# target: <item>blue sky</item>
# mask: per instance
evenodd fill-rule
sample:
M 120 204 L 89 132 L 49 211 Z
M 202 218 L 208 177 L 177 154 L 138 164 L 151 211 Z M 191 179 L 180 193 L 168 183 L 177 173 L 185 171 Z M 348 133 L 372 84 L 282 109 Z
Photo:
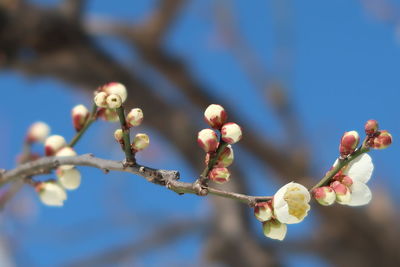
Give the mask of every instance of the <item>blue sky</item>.
M 372 188 L 384 186 L 393 194 L 400 189 L 397 138 L 400 128 L 399 124 L 400 46 L 396 39 L 393 25 L 381 22 L 367 13 L 359 1 L 340 0 L 336 1 L 294 1 L 290 15 L 292 37 L 288 47 L 293 50 L 290 69 L 279 70 L 275 57 L 277 40 L 274 31 L 274 9 L 271 1 L 259 1 L 252 3 L 233 0 L 235 14 L 241 31 L 255 50 L 260 61 L 278 76 L 284 77 L 297 111 L 311 144 L 314 157 L 313 166 L 322 174 L 336 158 L 339 139 L 344 131 L 355 130 L 362 132 L 365 121 L 371 118 L 377 119 L 383 128 L 392 131 L 395 144 L 385 151 L 375 151 L 371 153 L 375 163 L 375 178 L 371 182 Z M 42 207 L 29 187 L 13 202 L 6 218 L 2 218 L 3 238 L 15 240 L 11 245 L 17 253 L 14 257 L 19 265 L 42 266 L 56 266 L 131 240 L 138 240 L 158 225 L 157 218 L 206 218 L 211 210 L 207 201 L 193 196 L 178 196 L 159 187 L 146 183 L 139 178 L 119 173 L 106 175 L 97 170 L 81 168 L 84 180 L 80 189 L 69 194 L 65 207 L 61 209 Z M 220 98 L 227 98 L 236 110 L 228 110 L 251 122 L 251 127 L 281 139 L 282 130 L 263 100 L 263 96 L 242 71 L 235 58 L 218 40 L 218 32 L 209 11 L 212 1 L 196 0 L 187 5 L 166 41 L 170 51 L 186 58 L 195 76 Z M 0 83 L 3 93 L 0 108 L 0 122 L 3 126 L 0 141 L 0 168 L 12 168 L 27 127 L 36 120 L 43 120 L 50 124 L 54 133 L 70 138 L 74 133 L 69 121 L 70 109 L 77 103 L 89 104 L 91 100 L 50 77 L 28 78 L 12 71 L 1 70 Z M 139 131 L 146 131 L 151 134 L 152 145 L 140 158 L 141 162 L 162 168 L 179 169 L 184 177 L 194 177 L 198 171 L 189 168 L 177 151 L 156 133 L 142 127 Z M 153 7 L 155 1 L 120 1 L 90 0 L 87 9 L 88 15 L 108 15 L 122 20 L 137 21 L 143 18 Z M 101 157 L 119 159 L 123 156 L 110 136 L 116 127 L 102 122 L 95 125 L 77 148 L 79 153 L 92 152 Z M 197 232 L 184 240 L 157 251 L 157 260 L 150 253 L 140 257 L 138 263 L 152 266 L 164 260 L 178 258 L 187 263 L 200 257 L 201 237 Z M 263 177 L 270 175 L 264 166 L 245 154 L 236 154 L 238 159 L 253 167 L 249 177 L 257 194 L 272 194 L 280 185 L 271 179 L 270 183 L 263 182 Z M 122 58 L 127 54 L 124 46 L 114 40 L 102 38 L 98 41 L 117 57 Z M 314 221 L 312 217 L 301 225 L 289 228 L 289 235 L 295 238 L 310 234 Z M 305 264 L 318 265 L 323 264 L 311 255 L 303 255 L 298 258 Z M 288 257 L 288 266 L 296 266 L 297 256 Z M 122 216 L 119 224 L 104 215 Z M 12 209 L 26 210 L 21 220 Z M 58 1 L 43 0 L 47 5 Z M 393 195 L 397 203 L 400 197 Z

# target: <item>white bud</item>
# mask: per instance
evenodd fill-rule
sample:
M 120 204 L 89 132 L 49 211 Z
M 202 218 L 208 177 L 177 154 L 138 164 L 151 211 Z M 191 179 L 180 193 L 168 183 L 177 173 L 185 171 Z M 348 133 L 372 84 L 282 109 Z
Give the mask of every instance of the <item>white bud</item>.
M 94 101 L 97 106 L 100 107 L 106 108 L 107 106 L 106 97 L 107 99 L 108 94 L 104 92 L 97 92 L 94 98 Z
M 73 125 L 76 130 L 76 131 L 80 131 L 82 129 L 86 122 L 89 117 L 90 113 L 88 109 L 83 105 L 76 105 L 72 110 L 71 112 L 72 116 Z
M 115 109 L 121 107 L 122 103 L 121 97 L 119 95 L 115 94 L 110 94 L 106 99 L 106 101 L 108 108 Z
M 79 171 L 75 168 L 65 170 L 61 168 L 58 168 L 56 172 L 58 178 L 60 183 L 65 189 L 69 190 L 73 190 L 77 189 L 80 185 L 81 181 L 81 175 Z
M 212 104 L 208 106 L 206 110 L 205 109 L 204 117 L 206 121 L 211 127 L 219 130 L 226 121 L 227 117 L 227 115 L 224 109 L 221 105 L 216 104 Z
M 133 109 L 128 113 L 126 117 L 126 121 L 128 125 L 128 127 L 137 126 L 138 126 L 142 123 L 143 119 L 143 113 L 141 109 L 140 108 L 137 108 Z
M 32 124 L 29 129 L 26 137 L 27 141 L 31 143 L 34 142 L 44 142 L 50 132 L 50 128 L 46 123 L 42 122 L 37 122 L 33 124 Z
M 215 152 L 218 146 L 218 138 L 216 134 L 213 130 L 209 129 L 202 129 L 198 134 L 198 136 L 197 141 L 199 146 L 206 152 Z
M 114 132 L 114 136 L 117 142 L 122 143 L 123 143 L 123 133 L 122 129 L 118 129 Z
M 51 156 L 58 152 L 61 149 L 66 146 L 66 143 L 65 138 L 59 135 L 51 135 L 53 136 L 49 136 L 45 141 L 45 152 L 46 156 Z
M 101 90 L 109 95 L 114 94 L 118 94 L 121 99 L 122 103 L 124 103 L 126 101 L 127 97 L 127 92 L 126 88 L 123 84 L 116 82 L 111 82 L 101 87 Z
M 63 202 L 67 199 L 67 196 L 65 191 L 62 187 L 57 184 L 53 182 L 42 182 L 36 186 L 36 190 L 38 191 L 39 197 L 42 203 L 49 206 L 63 206 Z
M 67 157 L 76 156 L 77 154 L 72 148 L 67 146 L 67 147 L 62 148 L 61 150 L 56 153 L 56 156 L 59 157 Z M 73 165 L 62 165 L 58 168 L 65 170 L 68 170 L 73 168 L 75 166 Z
M 143 133 L 140 133 L 136 135 L 131 146 L 133 150 L 137 151 L 135 152 L 143 150 L 149 146 L 149 139 L 148 135 Z
M 233 144 L 241 140 L 242 136 L 242 131 L 240 126 L 235 123 L 227 123 L 223 125 L 221 129 L 221 134 L 222 140 L 226 142 L 226 143 Z
M 287 232 L 287 228 L 286 224 L 282 223 L 281 223 L 277 220 L 270 220 L 268 221 L 263 223 L 263 232 L 265 236 L 270 238 L 282 241 L 285 237 Z

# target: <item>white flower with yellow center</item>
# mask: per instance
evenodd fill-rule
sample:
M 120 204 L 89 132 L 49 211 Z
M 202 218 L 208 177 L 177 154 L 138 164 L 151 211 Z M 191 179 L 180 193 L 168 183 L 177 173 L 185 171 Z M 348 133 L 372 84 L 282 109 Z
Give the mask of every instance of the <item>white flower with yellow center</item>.
M 351 200 L 345 205 L 354 206 L 360 206 L 368 204 L 372 198 L 372 194 L 369 188 L 366 184 L 370 179 L 372 175 L 374 167 L 371 157 L 365 153 L 352 160 L 347 166 L 342 169 L 344 175 L 348 176 L 352 179 L 353 183 L 350 187 L 351 195 Z M 338 162 L 337 160 L 334 165 L 335 166 Z
M 309 202 L 311 198 L 308 190 L 302 185 L 294 182 L 290 182 L 284 186 L 279 189 L 274 196 L 273 200 L 273 204 L 274 212 L 276 219 L 283 223 L 289 224 L 293 224 L 301 222 L 306 216 L 310 208 Z

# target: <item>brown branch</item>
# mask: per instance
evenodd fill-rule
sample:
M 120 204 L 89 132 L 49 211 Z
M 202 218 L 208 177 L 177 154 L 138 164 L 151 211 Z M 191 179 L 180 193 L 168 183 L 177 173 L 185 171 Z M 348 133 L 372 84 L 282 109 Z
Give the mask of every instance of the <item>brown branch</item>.
M 179 194 L 196 194 L 195 183 L 179 182 L 179 171 L 156 169 L 138 164 L 127 167 L 123 162 L 103 159 L 94 157 L 91 153 L 78 156 L 72 157 L 44 157 L 40 159 L 20 165 L 14 169 L 7 171 L 0 176 L 0 184 L 3 185 L 7 183 L 15 181 L 18 179 L 42 174 L 46 174 L 62 165 L 69 165 L 94 167 L 103 170 L 104 172 L 115 171 L 127 172 L 144 177 L 147 181 L 155 184 L 164 186 L 169 189 Z M 208 187 L 209 194 L 236 200 L 254 207 L 257 202 L 269 200 L 272 197 L 266 196 L 251 196 L 232 192 L 224 191 L 219 189 Z

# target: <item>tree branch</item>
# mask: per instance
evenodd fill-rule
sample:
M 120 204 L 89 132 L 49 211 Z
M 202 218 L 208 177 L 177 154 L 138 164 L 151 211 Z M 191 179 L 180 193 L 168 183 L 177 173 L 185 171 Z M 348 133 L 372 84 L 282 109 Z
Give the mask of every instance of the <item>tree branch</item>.
M 128 167 L 123 164 L 123 162 L 103 159 L 94 157 L 91 153 L 78 156 L 70 157 L 46 157 L 30 162 L 21 165 L 0 175 L 0 185 L 15 181 L 22 178 L 35 176 L 36 175 L 46 174 L 60 166 L 63 165 L 88 166 L 100 169 L 107 173 L 111 170 L 132 173 L 143 177 L 149 182 L 159 185 L 164 186 L 168 189 L 180 194 L 197 194 L 195 187 L 195 183 L 182 182 L 178 181 L 180 179 L 179 172 L 174 170 L 168 170 L 156 169 L 138 164 Z M 251 196 L 208 187 L 209 194 L 236 200 L 254 207 L 257 202 L 269 200 L 272 198 L 268 196 Z

